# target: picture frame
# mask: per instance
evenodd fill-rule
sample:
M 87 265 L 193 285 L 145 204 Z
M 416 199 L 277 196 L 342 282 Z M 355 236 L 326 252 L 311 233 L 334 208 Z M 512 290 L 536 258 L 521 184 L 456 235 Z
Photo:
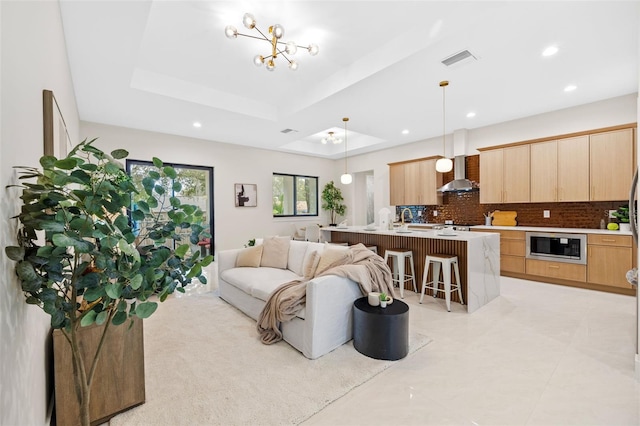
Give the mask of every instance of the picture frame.
M 53 91 L 44 89 L 43 92 L 43 129 L 44 155 L 49 155 L 54 156 L 59 159 L 65 158 L 72 148 L 72 144 L 63 115 L 55 97 Z
M 236 207 L 257 207 L 257 184 L 247 184 L 237 183 L 234 184 L 235 204 Z

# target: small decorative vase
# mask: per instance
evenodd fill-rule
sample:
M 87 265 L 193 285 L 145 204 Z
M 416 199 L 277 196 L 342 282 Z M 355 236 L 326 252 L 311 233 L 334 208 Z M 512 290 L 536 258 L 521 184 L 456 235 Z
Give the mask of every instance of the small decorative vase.
M 387 301 L 380 301 L 380 307 L 382 308 L 386 308 L 387 304 Z

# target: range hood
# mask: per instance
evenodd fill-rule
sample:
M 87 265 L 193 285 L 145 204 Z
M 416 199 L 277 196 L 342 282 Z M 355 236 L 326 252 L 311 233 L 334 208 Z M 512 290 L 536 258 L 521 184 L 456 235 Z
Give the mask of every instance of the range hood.
M 470 191 L 475 189 L 471 181 L 466 178 L 466 155 L 460 155 L 455 157 L 454 158 L 454 180 L 446 184 L 437 190 L 440 192 L 455 192 Z
M 477 190 L 477 185 L 475 188 L 470 180 L 466 178 L 466 159 L 467 147 L 468 133 L 467 129 L 458 129 L 453 132 L 453 145 L 454 167 L 454 180 L 450 182 L 438 189 L 439 192 L 461 192 Z

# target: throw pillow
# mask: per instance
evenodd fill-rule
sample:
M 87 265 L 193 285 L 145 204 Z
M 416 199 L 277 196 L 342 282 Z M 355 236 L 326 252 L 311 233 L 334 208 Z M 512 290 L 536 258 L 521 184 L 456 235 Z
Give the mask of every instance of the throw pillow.
M 335 246 L 327 245 L 322 252 L 321 257 L 316 270 L 316 275 L 320 274 L 326 270 L 333 264 L 339 261 L 343 261 L 349 254 L 348 247 Z
M 304 261 L 303 268 L 303 277 L 306 279 L 310 279 L 314 277 L 321 257 L 321 254 L 317 251 L 313 251 L 307 255 Z
M 261 263 L 260 261 L 260 266 L 265 267 L 270 267 L 282 269 L 286 269 L 287 267 L 288 256 L 290 241 L 290 237 L 277 237 L 271 237 L 265 238 L 262 245 L 263 249 Z
M 242 249 L 238 254 L 236 260 L 236 267 L 252 267 L 256 268 L 260 266 L 263 249 L 262 245 Z

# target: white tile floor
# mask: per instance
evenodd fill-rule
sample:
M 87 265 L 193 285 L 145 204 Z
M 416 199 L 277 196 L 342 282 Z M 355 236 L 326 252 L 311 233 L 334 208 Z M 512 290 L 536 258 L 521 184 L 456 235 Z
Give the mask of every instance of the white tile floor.
M 640 383 L 636 382 L 634 368 L 635 342 L 635 298 L 631 297 L 501 277 L 501 297 L 469 316 L 461 305 L 452 303 L 452 311 L 447 314 L 443 301 L 426 297 L 423 305 L 418 304 L 418 295 L 406 290 L 404 301 L 410 305 L 410 328 L 433 338 L 432 342 L 333 403 L 307 421 L 303 425 L 610 425 L 640 425 Z

